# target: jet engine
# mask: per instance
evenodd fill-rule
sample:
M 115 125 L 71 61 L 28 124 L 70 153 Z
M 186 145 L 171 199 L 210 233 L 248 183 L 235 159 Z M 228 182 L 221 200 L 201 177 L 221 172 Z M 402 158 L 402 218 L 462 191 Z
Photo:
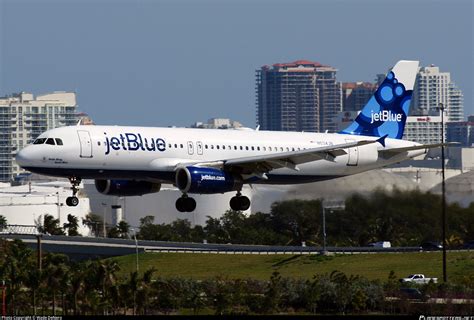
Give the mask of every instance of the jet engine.
M 155 183 L 147 181 L 127 180 L 95 180 L 95 184 L 97 191 L 103 194 L 109 195 L 120 196 L 140 196 L 145 194 L 159 192 L 161 187 L 161 183 Z
M 238 175 L 214 168 L 189 166 L 179 168 L 176 172 L 176 186 L 184 193 L 210 194 L 241 190 L 242 185 L 242 178 Z

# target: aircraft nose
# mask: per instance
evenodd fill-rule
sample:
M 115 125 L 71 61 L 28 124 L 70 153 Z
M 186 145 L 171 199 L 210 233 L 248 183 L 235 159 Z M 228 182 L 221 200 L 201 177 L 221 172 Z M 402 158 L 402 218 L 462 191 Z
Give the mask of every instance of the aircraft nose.
M 15 159 L 18 165 L 19 165 L 22 167 L 29 166 L 34 159 L 33 157 L 33 153 L 30 147 L 31 146 L 28 146 L 22 149 L 16 154 Z

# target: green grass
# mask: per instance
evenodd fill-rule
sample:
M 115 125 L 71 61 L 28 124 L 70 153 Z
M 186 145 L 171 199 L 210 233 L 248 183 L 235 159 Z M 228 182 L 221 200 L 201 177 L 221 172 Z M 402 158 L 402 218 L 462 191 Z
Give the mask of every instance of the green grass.
M 273 255 L 211 254 L 159 253 L 145 253 L 139 254 L 139 267 L 140 273 L 154 266 L 157 270 L 154 277 L 181 277 L 197 279 L 213 278 L 218 276 L 228 278 L 240 278 L 269 279 L 273 271 L 278 271 L 284 277 L 311 279 L 315 274 L 323 274 L 338 270 L 347 274 L 360 275 L 370 279 L 386 280 L 390 271 L 394 270 L 398 277 L 404 277 L 412 273 L 422 273 L 429 277 L 442 278 L 441 252 L 366 254 L 329 256 L 309 255 Z M 449 280 L 457 282 L 462 280 L 464 276 L 474 276 L 474 252 L 448 252 L 448 260 L 447 267 Z M 119 276 L 126 276 L 135 269 L 135 255 L 112 258 L 120 264 Z

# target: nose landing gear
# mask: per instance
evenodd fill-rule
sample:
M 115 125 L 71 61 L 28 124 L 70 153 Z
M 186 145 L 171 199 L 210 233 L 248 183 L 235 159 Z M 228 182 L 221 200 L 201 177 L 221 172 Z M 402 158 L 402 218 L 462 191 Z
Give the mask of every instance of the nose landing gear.
M 191 212 L 195 210 L 196 206 L 196 202 L 194 198 L 189 197 L 185 194 L 183 194 L 183 196 L 177 199 L 176 204 L 176 209 L 180 212 Z
M 241 195 L 240 191 L 239 191 L 236 196 L 232 197 L 230 201 L 230 206 L 232 210 L 237 211 L 244 211 L 250 208 L 250 200 L 248 197 L 244 196 Z
M 78 192 L 79 188 L 78 188 L 81 182 L 81 179 L 79 178 L 74 177 L 70 177 L 69 180 L 72 185 L 71 189 L 73 193 L 74 194 L 70 197 L 68 197 L 67 196 L 66 201 L 67 206 L 71 206 L 74 207 L 78 205 L 79 204 L 79 200 L 76 196 L 77 192 Z

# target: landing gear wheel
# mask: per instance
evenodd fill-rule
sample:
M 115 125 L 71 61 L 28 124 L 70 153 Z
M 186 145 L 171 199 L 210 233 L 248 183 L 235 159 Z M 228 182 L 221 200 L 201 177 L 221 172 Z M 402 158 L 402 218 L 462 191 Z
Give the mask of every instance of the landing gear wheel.
M 187 198 L 186 201 L 186 212 L 191 212 L 195 210 L 196 208 L 196 204 L 197 206 L 196 202 L 194 198 Z
M 249 198 L 245 196 L 241 196 L 240 198 L 242 199 L 240 199 L 241 209 L 239 210 L 243 211 L 248 210 L 250 206 L 250 200 Z
M 71 206 L 74 207 L 78 205 L 79 204 L 79 200 L 76 196 L 76 195 L 79 190 L 79 186 L 81 182 L 81 179 L 76 177 L 70 177 L 69 180 L 72 185 L 71 189 L 73 194 L 72 196 L 67 198 L 66 201 L 67 206 Z
M 76 206 L 79 204 L 79 199 L 75 196 L 71 196 L 73 197 L 68 197 L 66 200 L 66 204 L 69 206 L 75 207 Z
M 235 211 L 239 211 L 240 209 L 240 204 L 239 197 L 237 196 L 233 196 L 235 197 L 232 197 L 230 201 L 230 205 L 231 209 Z
M 184 196 L 182 197 L 177 199 L 176 204 L 176 209 L 180 212 L 191 212 L 195 210 L 196 206 L 196 202 L 194 198 L 186 197 L 188 196 Z
M 250 206 L 250 202 L 249 198 L 245 196 L 241 196 L 239 193 L 238 195 L 231 198 L 230 202 L 230 206 L 232 210 L 237 211 L 243 211 L 248 210 Z

